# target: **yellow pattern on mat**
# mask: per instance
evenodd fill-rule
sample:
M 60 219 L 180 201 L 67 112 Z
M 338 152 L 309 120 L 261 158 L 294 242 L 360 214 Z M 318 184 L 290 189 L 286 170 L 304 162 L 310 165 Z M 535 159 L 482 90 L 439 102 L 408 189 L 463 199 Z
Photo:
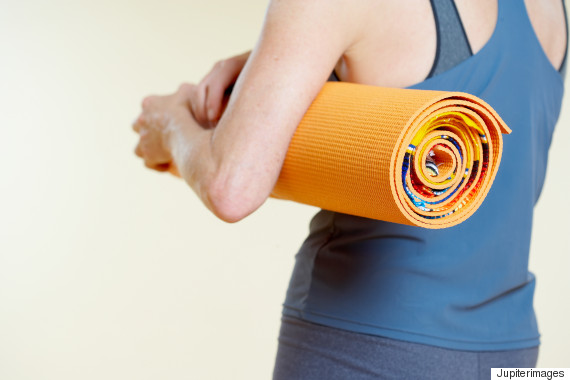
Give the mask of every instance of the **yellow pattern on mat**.
M 342 82 L 328 82 L 307 111 L 293 137 L 279 178 L 272 192 L 272 197 L 303 203 L 338 212 L 397 223 L 433 228 L 450 227 L 463 221 L 473 214 L 488 193 L 499 166 L 502 150 L 502 134 L 511 132 L 504 122 L 490 106 L 479 98 L 465 93 L 386 88 Z

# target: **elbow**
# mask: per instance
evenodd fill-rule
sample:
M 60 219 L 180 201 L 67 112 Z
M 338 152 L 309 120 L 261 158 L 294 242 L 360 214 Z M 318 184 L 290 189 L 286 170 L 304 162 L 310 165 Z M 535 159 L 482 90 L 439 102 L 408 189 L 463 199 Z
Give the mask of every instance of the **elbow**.
M 254 191 L 238 184 L 232 184 L 232 181 L 224 180 L 215 180 L 208 186 L 206 194 L 207 200 L 207 205 L 214 214 L 220 219 L 229 223 L 234 223 L 243 219 L 255 211 L 263 203 L 267 196 L 263 197 L 256 191 Z

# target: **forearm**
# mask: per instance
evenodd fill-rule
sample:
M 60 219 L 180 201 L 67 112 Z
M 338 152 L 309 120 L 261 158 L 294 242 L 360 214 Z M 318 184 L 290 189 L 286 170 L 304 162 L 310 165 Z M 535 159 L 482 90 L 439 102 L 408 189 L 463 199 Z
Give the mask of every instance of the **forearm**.
M 360 13 L 354 11 L 353 3 L 344 0 L 341 5 L 322 0 L 307 3 L 300 0 L 288 2 L 272 1 L 260 39 L 237 80 L 227 107 L 214 129 L 204 128 L 213 119 L 207 118 L 210 87 L 196 90 L 193 85 L 183 85 L 173 96 L 159 97 L 143 102 L 143 115 L 152 115 L 153 110 L 167 117 L 149 121 L 150 125 L 141 122 L 135 125 L 135 130 L 149 130 L 153 136 L 141 133 L 141 149 L 140 155 L 149 167 L 161 169 L 173 161 L 182 176 L 209 209 L 222 220 L 234 222 L 244 218 L 262 205 L 269 196 L 277 180 L 286 155 L 289 143 L 302 117 L 324 84 L 342 53 L 358 38 L 359 28 L 339 28 L 338 25 L 360 25 L 346 19 L 357 20 Z M 222 90 L 228 87 L 224 85 L 211 92 L 216 102 L 222 104 Z M 170 129 L 164 144 L 161 132 L 164 127 Z M 329 44 L 322 44 L 322 34 L 332 37 Z M 221 83 L 230 83 L 234 78 L 225 78 Z M 320 14 L 329 14 L 327 18 L 315 17 Z M 176 122 L 171 123 L 173 114 Z
M 173 162 L 178 169 L 180 175 L 195 192 L 206 206 L 218 217 L 227 222 L 235 222 L 242 219 L 257 209 L 267 198 L 274 179 L 268 177 L 267 173 L 259 173 L 261 165 L 250 165 L 251 161 L 244 158 L 250 154 L 234 144 L 235 139 L 224 133 L 216 133 L 225 128 L 221 124 L 219 130 L 202 128 L 193 119 L 180 123 L 173 123 L 169 126 L 167 139 Z M 257 181 L 250 180 L 257 177 Z
M 185 181 L 195 192 L 203 202 L 211 211 L 215 212 L 210 195 L 210 191 L 216 175 L 216 160 L 212 152 L 212 129 L 204 129 L 195 124 L 193 120 L 187 119 L 185 123 L 170 123 L 168 130 L 168 134 L 166 140 L 174 163 L 180 175 Z

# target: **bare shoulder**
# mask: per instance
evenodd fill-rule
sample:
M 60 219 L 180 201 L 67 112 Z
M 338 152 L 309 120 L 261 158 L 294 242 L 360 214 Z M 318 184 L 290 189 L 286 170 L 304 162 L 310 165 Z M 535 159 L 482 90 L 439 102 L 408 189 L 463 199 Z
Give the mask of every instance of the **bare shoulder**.
M 436 48 L 436 31 L 432 9 L 429 0 L 364 0 L 367 9 L 361 15 L 362 20 L 361 24 L 365 30 L 360 39 L 343 54 L 336 67 L 337 74 L 344 80 L 352 82 L 393 87 L 403 87 L 423 80 L 430 70 L 435 56 Z
M 425 79 L 430 71 L 436 58 L 437 34 L 433 9 L 429 0 L 361 0 L 361 14 L 363 33 L 344 53 L 335 67 L 337 73 L 342 80 L 367 84 L 395 87 L 405 87 L 419 82 Z M 524 0 L 535 32 L 544 50 L 554 67 L 559 67 L 563 59 L 566 45 L 565 21 L 563 11 L 562 0 Z M 495 28 L 498 16 L 498 0 L 455 0 L 454 3 L 473 53 L 477 53 L 490 39 Z
M 562 0 L 525 0 L 525 3 L 529 17 L 538 39 L 551 63 L 555 68 L 559 68 L 562 63 L 566 49 L 567 39 L 564 11 Z
M 395 87 L 405 87 L 424 80 L 429 73 L 436 58 L 437 40 L 436 24 L 431 2 L 427 0 L 411 0 L 405 1 L 393 0 L 371 1 L 365 0 L 370 3 L 368 13 L 363 16 L 367 30 L 364 38 L 343 55 L 336 68 L 342 79 L 362 83 Z M 467 34 L 469 42 L 474 52 L 478 51 L 488 40 L 493 32 L 497 17 L 497 0 L 456 0 L 455 4 Z

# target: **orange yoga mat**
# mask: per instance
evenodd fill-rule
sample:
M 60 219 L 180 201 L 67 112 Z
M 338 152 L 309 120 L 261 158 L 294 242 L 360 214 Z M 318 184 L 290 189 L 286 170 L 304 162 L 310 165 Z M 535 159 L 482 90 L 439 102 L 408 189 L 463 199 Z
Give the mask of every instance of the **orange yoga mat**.
M 308 110 L 293 136 L 280 176 L 272 193 L 272 197 L 290 200 L 334 211 L 380 220 L 429 228 L 442 228 L 456 225 L 471 216 L 482 203 L 491 186 L 499 166 L 502 150 L 502 134 L 512 132 L 500 117 L 487 103 L 476 97 L 465 93 L 386 88 L 342 82 L 328 82 Z

